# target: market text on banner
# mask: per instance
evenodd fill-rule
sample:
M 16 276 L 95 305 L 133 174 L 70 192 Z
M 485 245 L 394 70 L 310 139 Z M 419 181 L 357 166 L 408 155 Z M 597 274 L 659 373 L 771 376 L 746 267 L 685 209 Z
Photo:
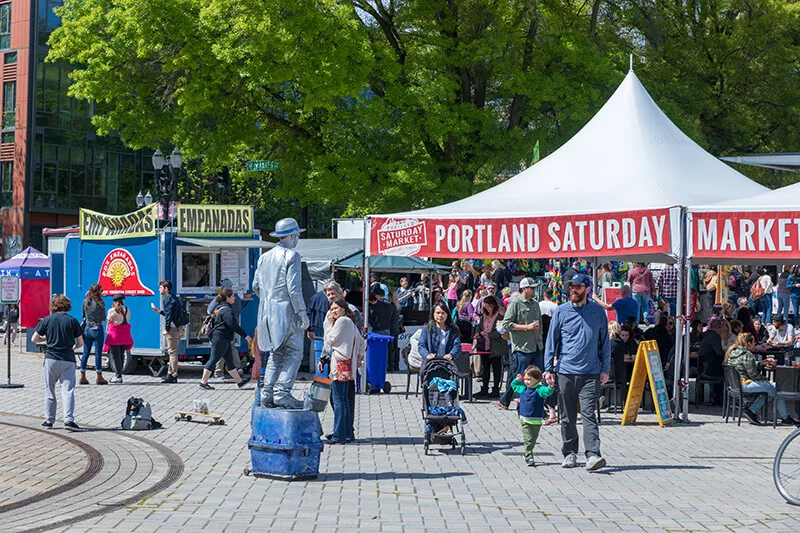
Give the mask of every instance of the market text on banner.
M 114 239 L 155 236 L 156 232 L 156 210 L 159 204 L 152 204 L 134 212 L 122 215 L 109 215 L 85 209 L 79 209 L 79 230 L 81 240 L 110 240 Z
M 706 258 L 731 258 L 732 254 L 741 259 L 755 258 L 794 259 L 800 251 L 800 211 L 774 211 L 770 212 L 696 212 L 691 214 L 692 220 L 691 224 L 692 234 L 691 242 L 694 256 Z
M 178 236 L 184 236 L 251 237 L 253 233 L 253 208 L 249 206 L 225 205 L 190 205 L 182 204 L 177 206 Z
M 645 384 L 648 379 L 659 425 L 662 427 L 673 422 L 672 414 L 659 352 L 656 341 L 642 341 L 639 345 L 623 414 L 621 425 L 631 424 L 636 422 L 641 401 L 644 393 Z
M 434 257 L 511 258 L 547 258 L 555 256 L 603 256 L 618 255 L 622 252 L 631 253 L 669 253 L 671 249 L 670 216 L 669 208 L 625 212 L 546 217 L 463 219 L 370 217 L 370 255 L 393 255 Z

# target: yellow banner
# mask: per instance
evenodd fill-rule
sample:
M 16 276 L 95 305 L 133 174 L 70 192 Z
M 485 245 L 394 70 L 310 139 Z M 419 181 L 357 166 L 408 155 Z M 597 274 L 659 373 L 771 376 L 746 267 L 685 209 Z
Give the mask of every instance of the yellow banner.
M 156 234 L 156 221 L 158 204 L 154 203 L 137 211 L 123 215 L 109 215 L 85 209 L 79 209 L 79 231 L 81 240 L 105 240 L 153 236 Z
M 249 206 L 211 205 L 193 205 L 179 204 L 177 208 L 178 236 L 184 236 L 251 237 L 253 233 L 253 208 Z

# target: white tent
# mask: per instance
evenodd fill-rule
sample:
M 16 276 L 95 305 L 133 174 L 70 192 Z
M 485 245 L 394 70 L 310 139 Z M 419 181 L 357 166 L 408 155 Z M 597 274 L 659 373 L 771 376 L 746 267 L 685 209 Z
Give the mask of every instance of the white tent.
M 627 256 L 674 261 L 679 256 L 680 234 L 680 206 L 698 205 L 757 195 L 767 190 L 706 152 L 672 123 L 651 98 L 634 73 L 630 71 L 614 94 L 590 121 L 570 140 L 548 157 L 505 182 L 468 198 L 432 208 L 371 218 L 371 253 L 449 257 Z M 506 228 L 510 245 L 501 248 L 502 225 L 491 226 L 491 221 L 514 219 L 521 224 L 537 224 L 540 247 L 531 251 L 528 225 L 518 229 L 516 248 L 512 226 Z M 654 238 L 659 220 L 645 217 L 647 228 L 638 214 L 647 209 L 650 216 L 669 214 L 666 228 L 671 235 L 663 235 L 668 247 L 658 246 L 655 237 L 650 245 L 647 232 Z M 486 219 L 481 250 L 474 219 Z M 553 221 L 559 224 L 555 244 L 548 235 Z M 604 220 L 606 225 L 594 226 L 595 247 L 588 236 L 593 224 Z M 415 222 L 433 220 L 423 231 Z M 610 238 L 609 229 L 621 229 L 615 240 Z M 566 234 L 567 222 L 572 222 L 572 236 Z M 455 229 L 450 226 L 471 226 L 471 230 Z M 604 245 L 599 247 L 601 234 L 606 236 Z M 579 231 L 584 232 L 583 246 L 580 241 Z M 383 235 L 377 234 L 387 222 Z M 625 229 L 629 238 L 623 241 Z M 607 217 L 597 214 L 616 214 Z
M 540 162 L 503 183 L 468 198 L 429 209 L 365 218 L 368 255 L 416 255 L 432 257 L 507 258 L 584 257 L 613 257 L 672 263 L 684 256 L 685 219 L 682 206 L 707 204 L 762 194 L 766 189 L 707 153 L 669 120 L 648 94 L 632 70 L 604 106 L 572 139 Z M 680 347 L 675 358 L 681 363 Z M 677 304 L 684 299 L 682 290 Z
M 688 254 L 694 262 L 717 264 L 738 263 L 749 260 L 771 260 L 776 263 L 793 262 L 800 258 L 800 182 L 783 188 L 756 195 L 709 205 L 688 207 L 689 227 L 689 247 Z

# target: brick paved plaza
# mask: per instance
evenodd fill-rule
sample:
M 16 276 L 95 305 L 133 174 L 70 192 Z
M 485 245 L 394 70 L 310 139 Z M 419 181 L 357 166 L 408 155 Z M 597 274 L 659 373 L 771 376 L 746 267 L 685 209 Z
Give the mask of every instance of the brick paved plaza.
M 14 357 L 14 381 L 26 384 L 22 390 L 0 390 L 0 459 L 0 519 L 3 531 L 49 530 L 68 531 L 459 531 L 748 531 L 800 531 L 800 509 L 785 504 L 772 485 L 771 464 L 777 446 L 790 429 L 726 424 L 715 414 L 692 414 L 692 424 L 661 428 L 656 425 L 619 426 L 619 416 L 604 414 L 601 435 L 609 467 L 596 474 L 560 468 L 559 426 L 544 427 L 538 448 L 538 469 L 524 468 L 518 422 L 513 412 L 503 412 L 485 402 L 466 405 L 468 445 L 466 457 L 448 450 L 424 457 L 419 398 L 404 399 L 405 375 L 392 375 L 393 394 L 358 397 L 357 444 L 324 447 L 320 477 L 314 481 L 289 483 L 243 476 L 243 469 L 248 466 L 249 410 L 254 389 L 240 390 L 230 383 L 213 382 L 217 391 L 199 390 L 200 366 L 184 364 L 178 385 L 163 385 L 149 375 L 126 376 L 124 386 L 79 386 L 76 395 L 76 422 L 89 428 L 118 428 L 128 396 L 140 396 L 151 402 L 163 429 L 149 432 L 91 431 L 72 433 L 63 430 L 60 406 L 55 430 L 42 430 L 43 390 L 41 357 L 26 353 Z M 224 416 L 226 426 L 173 421 L 174 410 L 188 408 L 195 398 L 210 398 L 212 410 Z M 333 418 L 328 411 L 322 417 L 323 427 L 329 431 Z M 640 420 L 654 424 L 654 415 L 640 415 Z

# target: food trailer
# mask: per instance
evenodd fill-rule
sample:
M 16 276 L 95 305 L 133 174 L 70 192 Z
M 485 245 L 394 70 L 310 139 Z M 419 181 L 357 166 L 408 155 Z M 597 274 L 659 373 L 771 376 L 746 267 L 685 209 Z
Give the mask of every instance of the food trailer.
M 153 204 L 133 213 L 116 217 L 81 209 L 79 227 L 66 230 L 45 230 L 54 260 L 53 288 L 61 287 L 73 303 L 72 315 L 81 320 L 81 303 L 91 284 L 100 283 L 108 308 L 114 294 L 123 293 L 130 310 L 134 348 L 125 361 L 124 372 L 132 372 L 143 358 L 155 375 L 163 371 L 166 347 L 161 316 L 151 311 L 151 303 L 161 307 L 158 285 L 161 280 L 172 280 L 174 292 L 186 303 L 190 318 L 178 347 L 180 360 L 207 360 L 210 354 L 210 339 L 198 336 L 209 303 L 216 295 L 222 279 L 229 279 L 242 301 L 241 326 L 250 333 L 257 324 L 258 300 L 250 288 L 260 253 L 275 245 L 261 240 L 259 231 L 253 228 L 253 209 L 247 206 L 203 205 L 178 205 L 174 217 L 164 227 L 158 227 L 157 205 Z M 246 341 L 237 336 L 236 341 L 240 353 L 248 352 Z

